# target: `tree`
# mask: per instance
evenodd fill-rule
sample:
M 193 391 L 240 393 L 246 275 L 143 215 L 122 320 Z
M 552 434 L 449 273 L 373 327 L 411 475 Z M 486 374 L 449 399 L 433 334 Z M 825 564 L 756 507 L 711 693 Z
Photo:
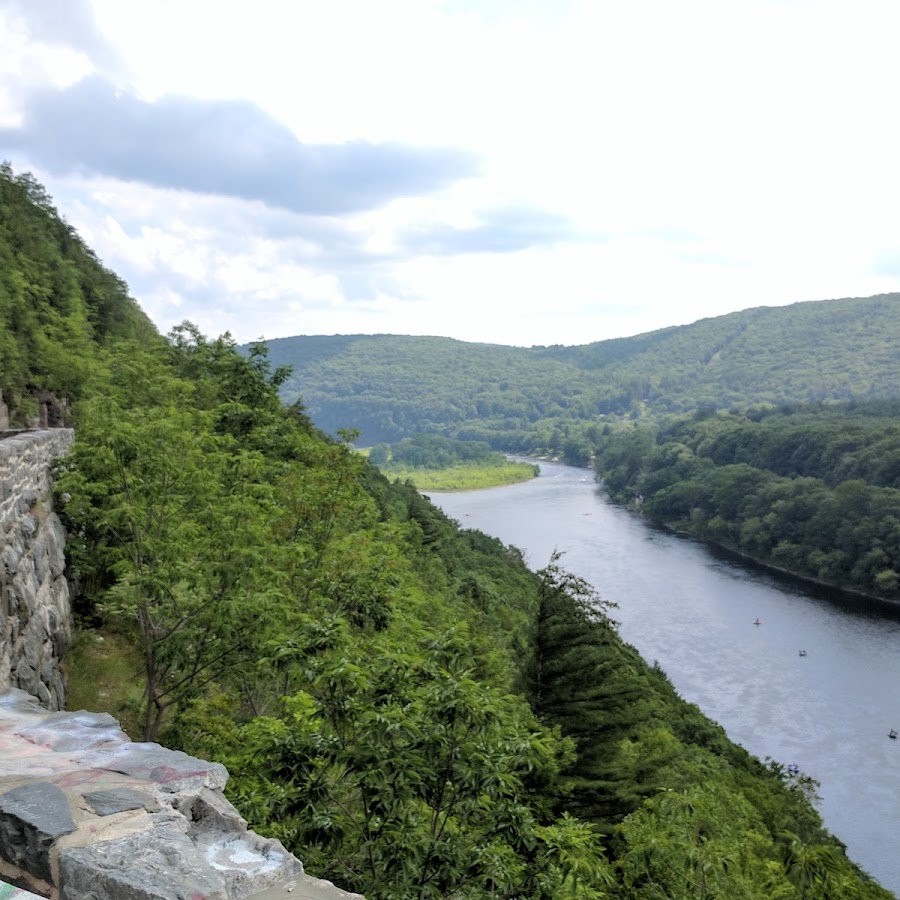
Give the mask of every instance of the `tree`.
M 710 900 L 727 897 L 731 900 L 790 900 L 796 896 L 781 867 L 772 856 L 769 838 L 750 805 L 740 795 L 715 783 L 697 785 L 685 791 L 664 791 L 648 801 L 642 809 L 629 816 L 618 829 L 626 845 L 622 860 L 625 884 L 634 892 L 628 896 L 672 900 Z
M 262 634 L 243 625 L 249 617 L 264 622 L 266 582 L 264 512 L 267 489 L 256 480 L 261 461 L 256 454 L 237 448 L 232 439 L 211 432 L 212 414 L 157 406 L 134 413 L 96 401 L 83 410 L 77 443 L 58 488 L 72 497 L 64 510 L 71 531 L 93 545 L 92 551 L 112 582 L 100 598 L 104 610 L 135 630 L 142 656 L 145 683 L 144 738 L 153 741 L 158 735 L 168 709 L 181 704 L 222 673 Z
M 642 786 L 635 788 L 635 766 L 622 755 L 628 738 L 637 736 L 638 727 L 646 724 L 649 717 L 648 702 L 653 693 L 645 679 L 640 677 L 622 649 L 607 611 L 615 605 L 602 601 L 589 584 L 560 567 L 561 554 L 555 551 L 548 566 L 539 572 L 540 588 L 533 643 L 533 654 L 528 671 L 529 696 L 536 713 L 546 724 L 559 727 L 564 735 L 574 740 L 577 753 L 563 771 L 568 809 L 599 823 L 606 832 L 653 789 L 653 778 L 645 773 Z M 643 763 L 651 760 L 646 754 Z
M 302 848 L 305 861 L 349 888 L 362 891 L 373 900 L 512 897 L 599 899 L 612 879 L 593 828 L 568 816 L 546 820 L 540 792 L 554 780 L 566 743 L 537 725 L 523 700 L 500 692 L 474 679 L 465 629 L 456 629 L 444 638 L 402 648 L 384 643 L 360 648 L 338 621 L 310 623 L 306 640 L 275 651 L 281 665 L 292 660 L 305 667 L 305 687 L 291 699 L 283 719 L 258 719 L 243 728 L 235 742 L 236 757 L 229 760 L 239 798 L 254 804 L 263 826 L 293 848 Z

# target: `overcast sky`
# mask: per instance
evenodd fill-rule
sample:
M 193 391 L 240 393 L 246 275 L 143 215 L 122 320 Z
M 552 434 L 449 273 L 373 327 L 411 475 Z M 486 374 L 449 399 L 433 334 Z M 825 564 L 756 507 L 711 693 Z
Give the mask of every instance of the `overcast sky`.
M 369 333 L 428 334 L 507 344 L 575 344 L 638 333 L 755 306 L 889 292 L 900 286 L 900 118 L 897 113 L 899 3 L 887 0 L 229 0 L 0 0 L 0 156 L 42 181 L 58 207 L 164 331 L 188 318 L 212 336 L 228 330 L 240 341 L 300 334 Z

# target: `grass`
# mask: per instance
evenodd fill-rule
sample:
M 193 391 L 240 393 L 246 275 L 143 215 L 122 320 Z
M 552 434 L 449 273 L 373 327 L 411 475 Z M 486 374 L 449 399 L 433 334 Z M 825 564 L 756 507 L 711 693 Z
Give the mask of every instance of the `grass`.
M 137 649 L 120 633 L 107 629 L 82 629 L 77 633 L 73 646 L 65 656 L 62 666 L 67 678 L 68 686 L 67 710 L 85 709 L 95 712 L 106 712 L 118 719 L 124 731 L 134 740 L 142 740 L 142 727 L 139 714 L 142 696 L 140 684 L 141 659 Z
M 529 463 L 513 462 L 506 462 L 500 465 L 461 464 L 441 469 L 410 468 L 401 466 L 390 465 L 382 468 L 385 474 L 394 478 L 411 481 L 417 489 L 427 491 L 458 491 L 482 489 L 524 482 L 536 476 L 538 472 L 538 466 Z

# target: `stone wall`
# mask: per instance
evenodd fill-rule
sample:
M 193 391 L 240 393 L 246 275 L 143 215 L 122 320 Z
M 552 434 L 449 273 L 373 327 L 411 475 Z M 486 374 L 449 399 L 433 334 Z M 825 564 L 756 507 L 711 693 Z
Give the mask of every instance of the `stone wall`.
M 11 687 L 20 688 L 35 697 L 48 709 L 59 710 L 65 705 L 65 687 L 59 664 L 71 638 L 71 614 L 68 585 L 65 578 L 64 531 L 52 507 L 50 474 L 53 461 L 66 453 L 74 438 L 73 430 L 59 428 L 13 434 L 0 440 L 0 689 Z

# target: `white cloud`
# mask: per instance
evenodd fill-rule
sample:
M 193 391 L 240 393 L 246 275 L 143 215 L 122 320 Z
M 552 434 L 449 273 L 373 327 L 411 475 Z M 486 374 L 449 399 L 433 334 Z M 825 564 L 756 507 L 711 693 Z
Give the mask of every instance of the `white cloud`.
M 18 127 L 22 125 L 24 110 L 23 104 L 26 91 L 31 85 L 48 85 L 57 89 L 68 87 L 92 72 L 94 67 L 85 53 L 73 48 L 56 46 L 30 39 L 26 22 L 13 6 L 6 9 L 0 7 L 0 127 Z
M 212 333 L 230 329 L 241 339 L 302 333 L 371 332 L 426 333 L 511 343 L 576 343 L 643 331 L 752 306 L 890 291 L 897 288 L 900 129 L 894 123 L 894 43 L 900 12 L 893 2 L 713 0 L 491 4 L 433 0 L 256 1 L 220 0 L 93 0 L 94 21 L 72 15 L 72 44 L 23 24 L 0 30 L 0 128 L 18 127 L 30 100 L 19 84 L 26 68 L 30 86 L 70 87 L 119 54 L 118 85 L 134 108 L 163 116 L 177 93 L 199 112 L 241 99 L 258 111 L 241 121 L 280 124 L 303 146 L 363 141 L 415 148 L 462 148 L 481 160 L 481 172 L 401 198 L 381 190 L 363 211 L 308 215 L 276 210 L 278 190 L 294 173 L 275 171 L 259 191 L 244 177 L 255 202 L 45 168 L 25 149 L 15 168 L 33 167 L 66 215 L 109 264 L 123 275 L 162 329 L 187 316 Z M 255 131 L 249 127 L 233 137 L 252 149 Z

